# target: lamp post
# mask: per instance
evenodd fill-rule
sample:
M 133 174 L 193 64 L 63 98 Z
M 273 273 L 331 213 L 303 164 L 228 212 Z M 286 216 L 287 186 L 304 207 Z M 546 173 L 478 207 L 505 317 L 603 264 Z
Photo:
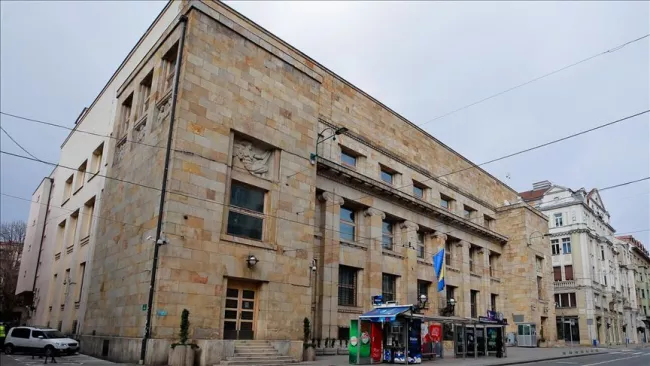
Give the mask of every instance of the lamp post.
M 330 139 L 336 140 L 336 136 L 344 133 L 348 131 L 348 128 L 344 127 L 332 128 L 334 127 L 327 127 L 319 132 L 318 135 L 316 144 L 315 153 L 310 154 L 310 161 L 312 165 L 316 164 L 316 159 L 319 155 L 318 154 L 318 146 L 323 142 Z M 331 135 L 324 139 L 324 133 L 327 131 L 331 131 Z

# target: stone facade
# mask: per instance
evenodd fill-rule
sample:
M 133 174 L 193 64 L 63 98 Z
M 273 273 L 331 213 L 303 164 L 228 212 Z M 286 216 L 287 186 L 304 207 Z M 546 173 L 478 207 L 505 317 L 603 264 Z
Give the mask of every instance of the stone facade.
M 165 244 L 160 247 L 153 308 L 151 349 L 163 349 L 175 337 L 182 309 L 190 310 L 191 338 L 202 344 L 201 364 L 215 364 L 230 351 L 229 340 L 247 338 L 273 341 L 296 359 L 300 356 L 303 318 L 311 319 L 314 338 L 343 338 L 351 320 L 371 307 L 370 296 L 382 294 L 404 304 L 416 303 L 419 293 L 427 293 L 430 303 L 424 314 L 437 314 L 451 295 L 457 300 L 455 315 L 475 318 L 492 308 L 505 314 L 515 332 L 513 314 L 524 316 L 521 321 L 542 327 L 551 344 L 555 336 L 551 286 L 547 218 L 519 200 L 516 192 L 357 88 L 219 2 L 187 2 L 180 12 L 189 16 L 181 65 L 167 189 L 162 221 Z M 155 235 L 169 121 L 171 60 L 179 47 L 180 28 L 174 22 L 118 90 L 108 177 L 102 197 L 101 220 L 97 233 L 88 306 L 83 332 L 97 351 L 100 337 L 134 345 L 143 334 L 154 243 L 149 238 Z M 436 292 L 432 256 L 445 246 L 448 250 L 446 283 L 453 292 Z M 165 363 L 166 353 L 148 357 L 146 363 Z M 135 351 L 119 359 L 131 362 Z
M 629 264 L 630 274 L 635 285 L 636 299 L 630 299 L 630 301 L 636 300 L 636 314 L 632 311 L 629 332 L 635 333 L 639 343 L 646 343 L 650 342 L 650 255 L 648 251 L 641 242 L 630 235 L 616 237 L 623 243 L 623 247 L 627 250 L 629 257 Z

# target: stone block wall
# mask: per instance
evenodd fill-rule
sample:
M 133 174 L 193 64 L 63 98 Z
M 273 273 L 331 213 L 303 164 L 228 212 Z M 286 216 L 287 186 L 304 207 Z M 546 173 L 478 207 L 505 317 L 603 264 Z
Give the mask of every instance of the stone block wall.
M 524 203 L 519 203 L 500 208 L 497 213 L 496 230 L 510 238 L 505 248 L 504 259 L 504 279 L 507 283 L 504 315 L 508 318 L 509 324 L 507 332 L 517 332 L 517 326 L 514 320 L 515 316 L 524 317 L 522 323 L 536 323 L 538 337 L 543 326 L 545 339 L 552 345 L 557 339 L 557 334 L 555 322 L 555 311 L 550 242 L 547 236 L 548 232 L 548 224 L 546 216 Z M 538 277 L 541 277 L 541 289 L 538 293 Z M 543 264 L 538 268 L 538 259 Z

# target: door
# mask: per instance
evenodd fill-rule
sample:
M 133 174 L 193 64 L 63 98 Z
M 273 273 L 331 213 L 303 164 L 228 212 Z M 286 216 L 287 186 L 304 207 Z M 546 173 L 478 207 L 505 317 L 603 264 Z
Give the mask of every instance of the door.
M 21 328 L 14 328 L 11 332 L 11 343 L 13 343 L 14 348 L 19 349 L 24 349 L 29 347 L 30 330 L 29 328 L 25 328 L 19 327 Z
M 44 348 L 45 344 L 44 340 L 45 336 L 43 332 L 44 331 L 36 330 L 32 330 L 31 332 L 31 336 L 29 340 L 29 347 L 33 349 L 39 349 Z M 38 338 L 40 337 L 38 336 L 43 337 L 43 338 Z
M 255 286 L 240 284 L 229 284 L 227 289 L 224 316 L 224 339 L 255 339 L 255 327 L 256 291 Z

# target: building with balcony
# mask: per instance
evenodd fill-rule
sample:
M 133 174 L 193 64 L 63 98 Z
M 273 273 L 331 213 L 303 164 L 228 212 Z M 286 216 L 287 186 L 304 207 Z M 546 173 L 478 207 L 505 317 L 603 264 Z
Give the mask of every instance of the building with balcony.
M 646 248 L 641 242 L 630 235 L 618 236 L 617 239 L 625 244 L 630 253 L 629 267 L 632 272 L 636 296 L 637 312 L 636 317 L 636 321 L 633 326 L 636 331 L 639 342 L 650 342 L 650 254 Z
M 628 250 L 613 235 L 615 231 L 609 222 L 610 216 L 597 190 L 588 191 L 583 188 L 574 190 L 545 181 L 533 184 L 533 190 L 519 193 L 524 200 L 544 213 L 548 218 L 552 267 L 558 338 L 586 345 L 592 344 L 594 339 L 603 344 L 623 344 L 628 338 L 632 343 L 637 342 L 636 332 L 632 331 L 630 325 L 636 308 L 635 289 Z
M 492 309 L 505 314 L 510 333 L 526 325 L 552 344 L 556 336 L 551 259 L 547 217 L 520 199 L 517 192 L 369 95 L 224 4 L 211 1 L 170 2 L 98 98 L 116 107 L 102 115 L 106 134 L 102 184 L 89 239 L 86 274 L 78 315 L 84 352 L 123 362 L 166 363 L 168 346 L 175 341 L 182 309 L 190 310 L 190 338 L 201 347 L 200 365 L 214 364 L 233 355 L 233 342 L 244 339 L 267 341 L 284 354 L 296 359 L 302 356 L 303 319 L 310 318 L 315 339 L 348 339 L 350 321 L 371 308 L 373 294 L 401 304 L 415 304 L 420 294 L 429 295 L 425 313 L 477 318 Z M 76 254 L 84 236 L 69 231 L 83 221 L 84 188 L 77 193 L 74 174 L 71 181 L 62 173 L 55 178 L 53 201 L 71 211 L 53 221 L 47 235 L 62 248 L 44 256 L 52 262 L 50 275 L 56 274 L 51 291 L 52 321 L 63 319 L 69 305 L 56 294 L 71 283 L 77 287 L 82 278 L 67 271 L 79 265 L 64 258 Z M 443 247 L 446 251 L 446 289 L 437 293 L 432 257 Z

